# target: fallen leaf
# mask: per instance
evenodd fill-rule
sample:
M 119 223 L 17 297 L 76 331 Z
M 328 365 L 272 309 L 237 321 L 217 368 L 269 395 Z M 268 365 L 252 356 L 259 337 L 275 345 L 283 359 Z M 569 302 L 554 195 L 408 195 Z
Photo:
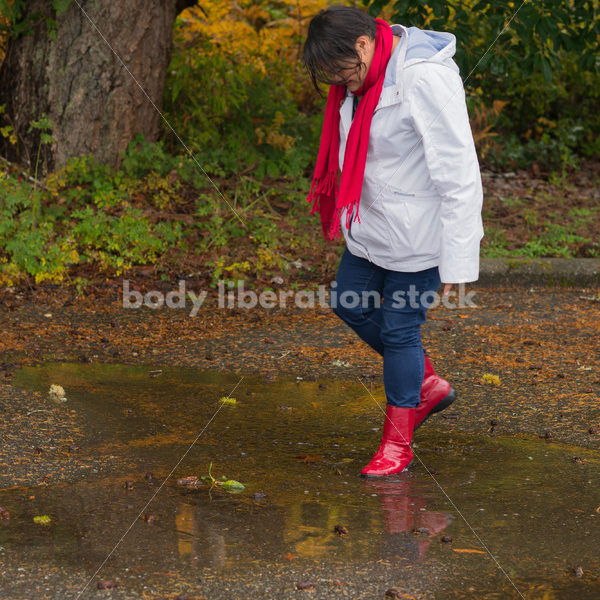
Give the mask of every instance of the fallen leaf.
M 306 463 L 314 463 L 323 461 L 323 458 L 321 456 L 308 454 L 306 455 L 299 455 L 296 457 L 298 461 Z
M 199 480 L 197 476 L 187 476 L 189 477 L 185 477 L 177 479 L 177 485 L 188 487 L 195 487 L 199 485 Z
M 52 384 L 49 389 L 49 394 L 52 395 L 59 397 L 64 397 L 65 395 L 65 391 L 63 387 L 59 385 L 55 384 Z
M 391 588 L 386 591 L 384 596 L 385 600 L 416 600 L 414 596 L 400 591 L 396 588 Z
M 239 481 L 233 480 L 227 480 L 220 484 L 226 491 L 233 492 L 242 492 L 245 488 L 244 484 L 240 483 Z
M 112 589 L 118 587 L 118 584 L 112 581 L 108 580 L 100 580 L 99 582 L 98 580 L 97 588 L 100 589 Z
M 486 552 L 476 549 L 460 549 L 454 548 L 452 549 L 454 552 L 463 553 L 471 553 L 482 554 L 486 554 Z
M 352 365 L 348 362 L 343 361 L 341 360 L 337 359 L 331 362 L 332 367 L 333 366 L 340 367 L 349 367 Z
M 38 516 L 33 516 L 33 521 L 38 524 L 46 525 L 50 524 L 51 520 L 51 517 L 47 515 L 42 515 Z
M 234 398 L 227 397 L 223 397 L 218 400 L 222 403 L 227 404 L 236 404 L 236 399 Z
M 316 585 L 314 582 L 310 581 L 299 581 L 296 586 L 298 590 L 306 590 L 304 591 L 314 590 Z
M 481 383 L 485 384 L 494 385 L 500 385 L 501 383 L 499 376 L 487 373 L 482 375 L 481 379 Z
M 398 600 L 400 597 L 400 591 L 395 588 L 391 588 L 387 590 L 386 591 L 384 595 L 385 600 Z

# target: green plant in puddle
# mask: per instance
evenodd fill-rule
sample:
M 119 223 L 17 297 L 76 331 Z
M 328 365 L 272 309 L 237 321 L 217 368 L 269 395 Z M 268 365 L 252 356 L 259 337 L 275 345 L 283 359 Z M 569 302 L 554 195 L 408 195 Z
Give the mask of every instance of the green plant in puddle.
M 245 490 L 245 485 L 237 481 L 232 479 L 228 479 L 224 476 L 218 479 L 214 478 L 211 473 L 212 463 L 210 463 L 207 475 L 201 476 L 201 479 L 205 482 L 211 485 L 211 489 L 216 486 L 220 487 L 226 491 L 233 493 L 238 493 Z

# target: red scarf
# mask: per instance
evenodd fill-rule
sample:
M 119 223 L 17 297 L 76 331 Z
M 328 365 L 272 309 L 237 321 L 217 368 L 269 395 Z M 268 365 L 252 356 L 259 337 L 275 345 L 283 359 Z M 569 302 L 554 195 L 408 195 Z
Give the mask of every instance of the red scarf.
M 390 25 L 383 19 L 375 19 L 377 27 L 373 60 L 362 87 L 353 94 L 362 96 L 351 125 L 346 145 L 341 177 L 338 190 L 339 156 L 339 140 L 340 105 L 346 95 L 346 85 L 331 85 L 328 94 L 319 150 L 311 188 L 307 201 L 314 201 L 311 213 L 320 212 L 322 228 L 325 239 L 339 238 L 340 214 L 346 208 L 346 228 L 349 227 L 353 209 L 356 205 L 356 218 L 359 222 L 358 211 L 363 181 L 371 122 L 374 110 L 379 100 L 393 44 L 393 35 Z

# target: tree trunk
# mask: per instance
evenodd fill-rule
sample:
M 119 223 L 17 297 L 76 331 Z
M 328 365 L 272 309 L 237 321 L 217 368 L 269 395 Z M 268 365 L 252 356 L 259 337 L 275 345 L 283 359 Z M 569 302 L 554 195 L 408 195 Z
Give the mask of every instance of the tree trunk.
M 34 166 L 40 145 L 40 131 L 30 127 L 31 120 L 37 120 L 45 113 L 53 122 L 53 143 L 41 146 L 43 162 L 47 171 L 62 167 L 71 157 L 91 154 L 101 163 L 114 167 L 120 164 L 120 155 L 139 132 L 149 140 L 157 140 L 160 128 L 163 87 L 171 52 L 173 24 L 177 13 L 195 2 L 184 0 L 138 0 L 134 2 L 115 2 L 111 0 L 79 0 L 71 3 L 61 15 L 56 15 L 49 0 L 26 0 L 23 18 L 31 23 L 30 32 L 9 41 L 4 61 L 0 69 L 0 105 L 6 104 L 2 122 L 13 126 L 19 140 L 15 146 L 0 136 L 1 152 L 9 159 L 30 167 Z M 55 35 L 50 32 L 47 23 L 48 18 L 57 20 Z

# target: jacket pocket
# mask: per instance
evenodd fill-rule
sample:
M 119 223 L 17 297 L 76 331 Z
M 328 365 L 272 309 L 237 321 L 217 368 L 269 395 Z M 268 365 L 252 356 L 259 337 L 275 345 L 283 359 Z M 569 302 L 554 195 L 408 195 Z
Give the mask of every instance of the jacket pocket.
M 359 220 L 351 221 L 349 230 L 347 232 L 350 242 L 362 245 L 365 249 L 370 259 L 377 258 L 381 259 L 389 257 L 389 251 L 392 244 L 389 235 L 389 227 L 382 199 L 376 197 L 374 201 L 370 202 L 361 200 L 360 206 L 358 212 Z M 341 226 L 344 227 L 344 221 Z
M 407 192 L 394 187 L 387 186 L 383 193 L 382 199 L 388 224 L 394 255 L 409 258 L 413 260 L 425 260 L 437 257 L 440 253 L 441 241 L 441 226 L 440 215 L 441 199 L 435 191 L 423 191 Z

